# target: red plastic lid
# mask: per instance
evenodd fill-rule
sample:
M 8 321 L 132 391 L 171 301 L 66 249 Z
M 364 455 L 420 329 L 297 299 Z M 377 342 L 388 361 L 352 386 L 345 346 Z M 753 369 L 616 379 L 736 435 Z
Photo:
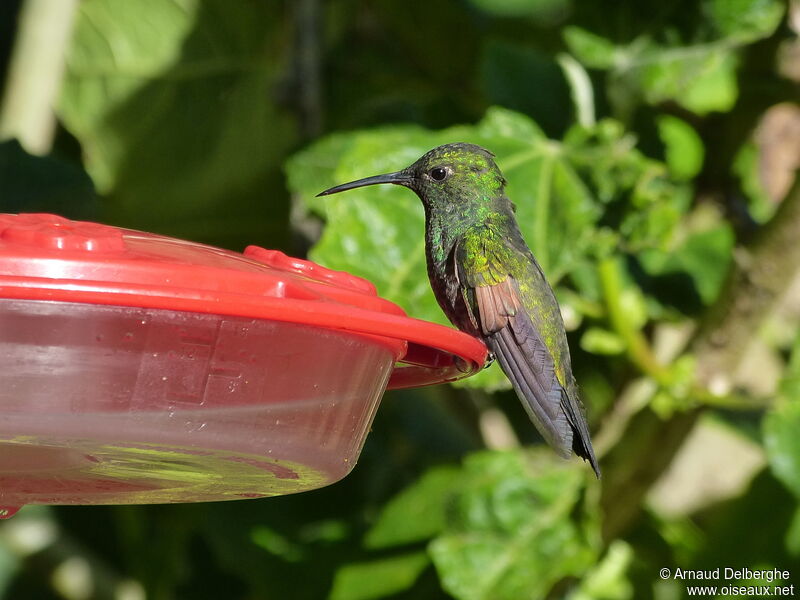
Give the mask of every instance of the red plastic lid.
M 392 347 L 398 362 L 389 383 L 390 388 L 421 386 L 455 380 L 476 373 L 484 364 L 487 349 L 479 340 L 454 329 L 408 317 L 400 307 L 377 296 L 374 286 L 367 280 L 285 255 L 278 251 L 251 246 L 241 254 L 183 240 L 88 222 L 73 221 L 51 214 L 0 214 L 0 298 L 52 300 L 218 314 L 305 324 L 378 337 Z

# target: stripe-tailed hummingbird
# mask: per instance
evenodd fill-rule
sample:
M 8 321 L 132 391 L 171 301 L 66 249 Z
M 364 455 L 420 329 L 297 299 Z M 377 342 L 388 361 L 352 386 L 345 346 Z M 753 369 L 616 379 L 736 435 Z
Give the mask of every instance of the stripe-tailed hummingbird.
M 553 292 L 536 260 L 523 239 L 514 214 L 515 208 L 505 193 L 505 180 L 490 151 L 472 144 L 454 143 L 434 148 L 405 169 L 392 173 L 374 176 L 333 187 L 318 194 L 327 195 L 369 185 L 390 183 L 410 188 L 419 196 L 424 206 L 427 268 L 432 289 L 445 314 L 456 327 L 483 340 L 499 362 L 535 426 L 547 442 L 563 457 L 569 457 L 573 451 L 590 463 L 599 478 L 600 473 L 571 366 L 570 356 L 560 310 Z

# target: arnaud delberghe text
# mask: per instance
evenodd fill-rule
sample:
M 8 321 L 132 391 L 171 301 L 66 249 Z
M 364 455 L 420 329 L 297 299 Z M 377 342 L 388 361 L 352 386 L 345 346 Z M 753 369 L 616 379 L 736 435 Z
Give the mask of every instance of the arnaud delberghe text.
M 729 567 L 719 568 L 702 570 L 676 568 L 673 574 L 673 579 L 687 580 L 760 580 L 768 582 L 787 580 L 790 578 L 790 573 L 786 570 L 775 569 L 763 570 L 744 568 L 733 569 Z

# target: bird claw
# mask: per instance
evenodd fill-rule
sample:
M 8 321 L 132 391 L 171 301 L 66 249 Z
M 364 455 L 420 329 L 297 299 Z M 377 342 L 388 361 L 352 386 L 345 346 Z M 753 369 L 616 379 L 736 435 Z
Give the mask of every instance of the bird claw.
M 490 351 L 487 356 L 486 362 L 484 364 L 483 368 L 485 369 L 490 367 L 495 361 L 496 357 L 494 353 L 495 352 Z

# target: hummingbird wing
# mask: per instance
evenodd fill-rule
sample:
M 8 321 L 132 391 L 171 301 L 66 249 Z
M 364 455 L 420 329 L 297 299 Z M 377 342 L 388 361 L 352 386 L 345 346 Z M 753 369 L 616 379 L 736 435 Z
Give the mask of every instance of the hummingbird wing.
M 547 285 L 539 266 L 530 254 L 507 244 L 480 244 L 480 252 L 476 253 L 469 242 L 455 247 L 456 273 L 460 284 L 474 301 L 466 303 L 470 316 L 511 382 L 531 420 L 546 441 L 563 457 L 569 457 L 573 450 L 580 456 L 588 460 L 599 476 L 599 469 L 592 448 L 587 424 L 578 400 L 566 390 L 557 377 L 553 357 L 529 311 L 525 306 L 517 279 L 511 272 L 514 265 L 532 265 L 536 275 Z

